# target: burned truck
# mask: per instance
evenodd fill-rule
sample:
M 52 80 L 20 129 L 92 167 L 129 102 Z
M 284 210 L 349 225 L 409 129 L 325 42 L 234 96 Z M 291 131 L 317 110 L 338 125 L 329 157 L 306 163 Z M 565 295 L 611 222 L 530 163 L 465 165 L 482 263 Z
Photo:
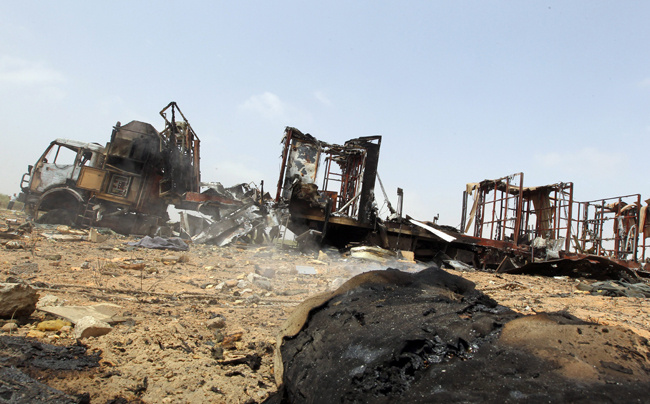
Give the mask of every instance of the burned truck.
M 25 210 L 29 216 L 40 222 L 65 224 L 77 226 L 105 226 L 122 233 L 149 234 L 168 219 L 167 208 L 170 203 L 181 206 L 194 204 L 200 187 L 199 139 L 187 120 L 175 102 L 170 102 L 160 113 L 165 122 L 165 128 L 159 133 L 151 124 L 135 121 L 122 125 L 118 121 L 113 129 L 110 140 L 106 145 L 63 139 L 54 140 L 34 165 L 30 165 L 21 180 L 21 193 L 18 199 L 25 203 Z
M 377 172 L 381 136 L 354 138 L 340 145 L 326 143 L 288 126 L 284 135 L 281 169 L 277 188 L 276 203 L 288 212 L 287 227 L 297 234 L 298 243 L 317 245 L 327 244 L 339 248 L 350 248 L 354 246 L 377 246 L 385 250 L 402 253 L 409 251 L 415 259 L 443 264 L 456 268 L 476 268 L 501 272 L 533 271 L 564 274 L 564 266 L 568 275 L 636 280 L 638 275 L 650 277 L 650 259 L 646 256 L 647 241 L 650 236 L 650 206 L 642 206 L 640 194 L 630 195 L 579 203 L 573 199 L 573 182 L 534 187 L 524 187 L 522 173 L 498 179 L 468 184 L 464 195 L 461 229 L 430 222 L 415 220 L 402 212 L 403 191 L 398 188 L 397 210 L 392 208 Z M 374 192 L 377 179 L 391 214 L 386 218 L 379 218 Z
M 275 200 L 278 206 L 288 211 L 287 227 L 297 235 L 298 244 L 315 245 L 325 244 L 339 248 L 354 245 L 374 245 L 387 250 L 412 252 L 417 260 L 430 261 L 455 237 L 442 231 L 434 223 L 417 221 L 403 214 L 401 209 L 403 193 L 399 188 L 397 210 L 388 205 L 392 215 L 386 219 L 379 218 L 375 195 L 375 181 L 379 178 L 377 173 L 381 136 L 360 137 L 349 140 L 342 145 L 326 143 L 293 127 L 286 127 L 284 135 L 281 167 Z M 322 178 L 322 187 L 317 184 Z

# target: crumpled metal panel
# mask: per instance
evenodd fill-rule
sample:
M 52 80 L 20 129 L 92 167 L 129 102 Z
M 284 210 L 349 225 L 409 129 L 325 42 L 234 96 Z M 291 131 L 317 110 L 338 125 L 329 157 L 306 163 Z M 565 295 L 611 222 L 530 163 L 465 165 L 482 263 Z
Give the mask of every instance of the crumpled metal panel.
M 259 210 L 259 207 L 253 204 L 249 204 L 219 221 L 211 223 L 200 233 L 192 236 L 193 243 L 205 243 L 214 244 L 220 246 L 224 246 L 230 243 L 236 238 L 243 236 L 251 232 L 254 228 L 263 218 Z

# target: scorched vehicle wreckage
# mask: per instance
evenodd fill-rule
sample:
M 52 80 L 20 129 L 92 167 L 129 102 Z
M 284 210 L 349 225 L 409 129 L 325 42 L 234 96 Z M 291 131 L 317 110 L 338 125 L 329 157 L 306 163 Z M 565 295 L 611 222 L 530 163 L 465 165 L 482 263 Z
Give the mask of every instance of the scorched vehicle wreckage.
M 260 241 L 278 236 L 280 223 L 296 234 L 299 247 L 329 245 L 341 249 L 355 246 L 376 246 L 378 250 L 454 267 L 470 266 L 481 269 L 503 271 L 556 272 L 565 267 L 580 268 L 567 275 L 581 276 L 586 274 L 630 280 L 646 275 L 649 265 L 646 255 L 647 240 L 650 236 L 650 215 L 639 194 L 585 202 L 573 200 L 573 183 L 561 183 L 538 187 L 523 187 L 523 173 L 497 179 L 468 184 L 464 196 L 460 229 L 411 218 L 402 211 L 404 192 L 398 187 L 397 208 L 392 208 L 377 172 L 382 136 L 353 138 L 341 145 L 326 143 L 293 127 L 287 127 L 284 132 L 280 171 L 275 197 L 243 184 L 227 189 L 218 184 L 201 193 L 199 139 L 176 103 L 172 102 L 161 111 L 166 126 L 160 133 L 150 124 L 134 121 L 124 125 L 117 122 L 107 145 L 56 139 L 22 178 L 20 200 L 24 202 L 28 214 L 42 222 L 50 221 L 79 226 L 104 226 L 122 233 L 151 234 L 168 220 L 167 209 L 169 205 L 199 214 L 184 213 L 181 217 L 182 235 L 196 241 L 223 245 L 237 238 Z M 380 218 L 375 197 L 377 179 L 390 213 L 386 219 Z

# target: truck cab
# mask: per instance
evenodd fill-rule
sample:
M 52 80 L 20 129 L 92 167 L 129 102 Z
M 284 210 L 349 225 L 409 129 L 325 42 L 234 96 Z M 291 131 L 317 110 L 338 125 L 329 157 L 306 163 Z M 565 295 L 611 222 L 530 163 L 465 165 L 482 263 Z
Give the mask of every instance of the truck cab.
M 23 175 L 20 186 L 22 191 L 18 200 L 25 203 L 25 209 L 29 216 L 36 216 L 39 210 L 45 212 L 56 210 L 65 216 L 62 221 L 73 221 L 82 203 L 88 198 L 87 191 L 76 186 L 82 171 L 85 167 L 95 168 L 100 167 L 103 163 L 106 148 L 96 143 L 85 143 L 73 140 L 59 138 L 51 142 L 48 147 L 34 165 L 28 166 L 28 172 Z

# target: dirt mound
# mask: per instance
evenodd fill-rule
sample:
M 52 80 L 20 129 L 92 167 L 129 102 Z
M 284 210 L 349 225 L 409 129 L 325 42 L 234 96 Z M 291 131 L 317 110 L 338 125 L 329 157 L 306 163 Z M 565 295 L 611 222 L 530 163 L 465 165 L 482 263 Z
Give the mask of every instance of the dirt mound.
M 589 323 L 563 313 L 523 316 L 497 304 L 494 300 L 475 290 L 472 282 L 433 267 L 416 274 L 407 274 L 395 270 L 371 272 L 350 280 L 338 291 L 320 299 L 316 298 L 304 303 L 290 319 L 279 342 L 276 374 L 281 378 L 282 388 L 268 402 L 512 402 L 620 402 L 645 401 L 650 383 L 649 351 L 647 341 L 629 330 Z

